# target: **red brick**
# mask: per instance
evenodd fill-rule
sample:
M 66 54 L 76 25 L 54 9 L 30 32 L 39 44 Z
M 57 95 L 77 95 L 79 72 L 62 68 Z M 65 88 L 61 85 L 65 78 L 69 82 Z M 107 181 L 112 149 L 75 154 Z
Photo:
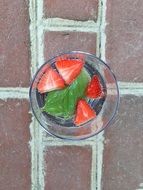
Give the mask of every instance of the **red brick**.
M 22 0 L 17 0 L 13 1 L 9 0 L 1 0 L 0 3 L 0 69 L 1 73 L 0 78 L 0 86 L 6 87 L 7 86 L 15 87 L 16 86 L 28 86 L 29 84 L 29 80 L 30 72 L 29 67 L 30 63 L 29 56 L 29 27 L 28 6 L 28 1 Z
M 62 146 L 60 147 L 48 147 L 45 153 L 45 166 L 46 170 L 45 183 L 45 190 L 50 190 L 48 189 L 55 190 L 57 189 L 62 190 L 90 190 L 90 184 L 91 160 L 91 156 L 92 152 L 90 147 L 86 146 L 85 147 L 75 146 Z
M 142 103 L 143 101 L 143 97 L 130 96 L 126 96 L 121 99 L 120 108 L 119 113 L 113 125 L 105 131 L 105 139 L 104 158 L 103 179 L 102 177 L 103 190 L 114 190 L 112 189 L 120 190 L 137 189 L 139 188 L 139 184 L 143 182 L 143 153 L 142 143 L 143 141 L 143 119 L 142 115 L 143 111 L 143 107 Z
M 95 54 L 96 52 L 96 34 L 80 32 L 48 32 L 46 33 L 45 34 L 45 52 L 44 50 L 45 56 L 45 60 L 47 60 L 52 57 L 58 54 L 58 53 L 70 51 L 77 50 L 83 51 Z
M 44 0 L 44 12 L 46 17 L 58 17 L 66 19 L 77 20 L 82 20 L 80 21 L 89 20 L 95 20 L 97 19 L 98 7 L 98 0 L 87 0 L 89 1 L 83 0 L 81 1 L 77 0 L 73 0 L 72 2 L 65 0 L 52 0 L 54 1 L 48 0 Z
M 142 22 L 143 14 L 143 1 L 141 0 L 128 0 L 124 1 L 120 0 L 113 1 L 115 0 L 107 0 L 107 28 L 106 32 L 107 36 L 106 51 L 106 57 L 108 62 L 111 66 L 115 72 L 117 77 L 120 81 L 143 82 L 143 76 L 142 72 L 143 62 L 142 63 L 143 55 L 143 33 L 142 35 L 143 27 L 143 20 Z
M 7 101 L 0 101 L 0 172 L 1 170 L 0 179 L 0 189 L 3 190 L 13 190 L 11 189 L 29 190 L 31 185 L 30 186 L 31 181 L 30 177 L 31 173 L 30 164 L 31 163 L 30 158 L 30 152 L 28 143 L 30 139 L 29 128 L 28 128 L 30 121 L 30 116 L 28 113 L 29 109 L 29 105 L 27 101 L 25 100 L 12 100 L 8 99 Z

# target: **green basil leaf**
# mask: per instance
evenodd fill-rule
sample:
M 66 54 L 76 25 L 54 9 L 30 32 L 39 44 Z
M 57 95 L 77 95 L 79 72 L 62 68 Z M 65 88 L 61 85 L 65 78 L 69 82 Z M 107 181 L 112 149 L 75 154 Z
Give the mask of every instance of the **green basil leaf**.
M 85 97 L 85 91 L 88 83 L 90 79 L 90 77 L 86 70 L 84 68 L 76 79 L 74 80 L 72 84 L 68 86 L 61 90 L 58 90 L 50 92 L 48 94 L 45 101 L 45 104 L 42 110 L 46 112 L 51 115 L 56 116 L 67 118 L 68 118 L 72 117 L 75 111 L 77 102 L 80 99 Z

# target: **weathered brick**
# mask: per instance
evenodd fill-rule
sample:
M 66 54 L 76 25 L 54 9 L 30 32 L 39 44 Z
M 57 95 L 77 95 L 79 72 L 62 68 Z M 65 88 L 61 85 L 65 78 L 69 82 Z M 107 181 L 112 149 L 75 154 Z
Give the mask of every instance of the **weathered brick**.
M 129 95 L 121 98 L 120 109 L 115 121 L 113 125 L 105 131 L 105 144 L 103 161 L 103 174 L 102 178 L 103 190 L 112 190 L 114 189 L 119 190 L 138 189 L 140 184 L 142 183 L 143 171 L 143 158 L 142 160 L 143 152 L 142 144 L 143 140 L 143 119 L 142 115 L 143 111 L 143 107 L 142 103 L 143 101 L 143 97 L 129 96 Z
M 107 0 L 107 27 L 106 32 L 107 36 L 106 51 L 106 57 L 107 61 L 111 66 L 113 70 L 114 70 L 117 77 L 120 81 L 135 82 L 143 82 L 143 76 L 142 72 L 143 62 L 142 63 L 143 55 L 143 42 L 142 44 L 143 38 L 143 32 L 142 34 L 143 28 L 143 1 L 141 0 L 128 0 L 124 1 L 120 0 L 113 1 L 115 0 Z
M 46 168 L 45 175 L 45 190 L 49 190 L 50 189 L 52 190 L 56 189 L 63 190 L 90 190 L 91 172 L 91 156 L 92 154 L 91 147 L 87 146 L 83 147 L 79 146 L 65 146 L 57 147 L 53 146 L 55 147 L 47 147 L 46 151 L 45 152 L 45 170 Z
M 3 190 L 12 190 L 17 189 L 24 190 L 28 189 L 30 190 L 31 184 L 31 169 L 30 152 L 28 143 L 30 139 L 30 135 L 28 125 L 29 127 L 30 120 L 30 116 L 28 113 L 29 109 L 29 105 L 27 101 L 25 100 L 15 100 L 9 99 L 6 101 L 0 100 L 0 172 L 0 189 Z
M 28 1 L 22 0 L 17 0 L 13 1 L 9 0 L 1 0 L 0 3 L 0 69 L 1 73 L 0 78 L 0 86 L 6 87 L 9 86 L 13 87 L 18 86 L 27 86 L 29 85 L 30 75 L 30 69 L 29 50 L 30 46 L 29 41 L 29 26 L 28 5 Z
M 63 0 L 56 0 L 50 1 L 52 0 L 44 0 L 44 12 L 46 17 L 58 17 L 66 19 L 77 20 L 95 20 L 97 19 L 98 7 L 98 0 L 87 0 L 89 1 L 83 0 L 82 1 L 76 0 L 71 1 Z
M 91 33 L 77 32 L 49 32 L 45 33 L 45 50 L 44 52 L 45 56 L 45 60 L 47 60 L 52 57 L 58 54 L 58 53 L 70 51 L 77 50 L 83 51 L 95 54 L 96 52 L 96 34 Z

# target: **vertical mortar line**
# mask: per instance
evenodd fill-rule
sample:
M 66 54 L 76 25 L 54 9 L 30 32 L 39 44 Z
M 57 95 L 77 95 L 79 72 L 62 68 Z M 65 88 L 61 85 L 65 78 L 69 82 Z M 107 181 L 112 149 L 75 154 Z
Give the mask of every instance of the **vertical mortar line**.
M 97 172 L 96 168 L 97 158 L 97 152 L 96 141 L 92 143 L 92 156 L 91 171 L 91 190 L 97 190 L 95 189 L 96 187 L 97 182 L 96 178 Z
M 32 121 L 29 128 L 30 128 L 30 131 L 32 139 L 29 144 L 30 144 L 31 152 L 31 161 L 32 165 L 31 170 L 31 174 L 32 188 L 30 189 L 34 190 L 38 190 L 39 189 L 38 178 L 38 163 L 37 165 L 38 161 L 38 148 L 37 137 L 36 139 L 37 135 L 36 133 L 37 127 L 37 123 L 33 117 L 32 116 Z
M 43 14 L 43 0 L 39 0 L 41 1 L 37 1 L 37 31 L 38 47 L 38 60 L 37 58 L 38 64 L 37 63 L 38 67 L 42 65 L 44 62 L 44 32 L 43 19 L 44 21 Z
M 101 0 L 99 0 L 98 4 L 99 2 L 98 7 L 98 15 L 97 22 L 98 30 L 96 34 L 97 36 L 96 49 L 96 56 L 99 57 L 100 57 L 100 44 L 101 44 L 100 40 L 101 42 L 100 37 L 101 39 L 100 35 L 100 31 L 101 17 Z
M 43 134 L 44 132 L 42 128 L 41 127 L 40 125 L 39 128 L 39 163 L 38 161 L 39 169 L 39 189 L 37 190 L 44 190 L 45 183 L 44 180 L 45 173 L 44 172 L 44 152 L 45 144 L 43 142 Z
M 37 13 L 36 8 L 36 0 L 29 0 L 29 8 L 30 24 L 29 28 L 30 30 L 30 41 L 31 57 L 31 76 L 32 78 L 35 73 L 37 69 L 37 35 L 36 31 L 37 29 L 36 22 L 37 16 L 36 11 Z
M 38 43 L 38 62 L 37 66 L 40 67 L 43 63 L 44 65 L 45 60 L 44 59 L 44 29 L 42 25 L 39 25 L 37 29 Z
M 30 143 L 31 153 L 31 166 L 32 164 L 31 171 L 31 179 L 32 185 L 31 189 L 33 190 L 37 190 L 39 189 L 38 178 L 38 155 L 39 157 L 38 153 L 39 145 L 38 138 L 39 140 L 38 134 L 39 136 L 38 128 L 38 124 L 36 120 L 32 117 L 32 121 L 29 128 L 30 128 L 31 139 Z M 37 9 L 36 0 L 29 0 L 29 7 L 30 25 L 30 33 L 31 51 L 31 77 L 34 75 L 37 69 L 37 32 Z
M 96 34 L 96 56 L 99 57 L 100 55 L 100 34 L 99 30 Z
M 104 143 L 104 132 L 102 132 L 98 135 L 97 140 L 97 188 L 96 186 L 97 190 L 102 190 L 102 174 L 103 160 Z
M 101 9 L 101 15 L 100 30 L 100 49 L 101 59 L 104 61 L 106 61 L 105 51 L 106 39 L 105 28 L 106 30 L 106 4 L 107 0 L 101 0 L 101 6 L 102 4 Z
M 93 170 L 95 173 L 94 175 L 92 172 L 92 188 L 90 189 L 95 190 L 95 189 L 97 190 L 98 186 L 97 188 L 98 184 L 98 177 L 97 177 L 99 172 L 98 161 L 99 156 L 97 155 L 99 154 L 98 149 L 98 144 L 97 139 L 98 139 L 96 135 L 96 140 L 95 138 L 96 143 L 94 148 L 93 149 L 94 153 L 92 165 Z M 97 40 L 96 45 L 97 49 L 96 53 L 97 57 L 100 57 L 101 55 L 101 31 L 100 29 L 101 25 L 102 9 L 102 1 L 100 0 L 97 2 L 99 3 L 98 6 L 98 11 L 97 26 L 98 24 Z M 95 157 L 97 158 L 94 158 Z
M 100 51 L 99 55 L 101 59 L 105 61 L 105 52 L 106 36 L 105 32 L 106 22 L 106 0 L 100 0 L 100 13 L 99 17 L 100 21 L 98 22 L 100 22 L 99 27 L 100 33 L 99 31 L 100 35 L 100 39 L 99 37 L 100 41 L 99 47 L 100 45 L 99 53 Z M 96 170 L 97 172 L 97 184 L 96 188 L 97 190 L 101 190 L 102 188 L 101 184 L 102 182 L 102 175 L 103 159 L 104 143 L 104 132 L 100 133 L 97 137 L 97 160 L 96 158 L 97 162 L 97 166 L 96 164 L 97 170 Z
M 37 1 L 37 49 L 38 47 L 37 67 L 41 66 L 44 62 L 44 31 L 42 23 L 43 23 L 43 0 L 39 0 L 41 1 Z M 38 124 L 39 130 L 38 129 L 39 137 L 38 135 L 39 139 L 38 138 L 39 145 L 39 152 L 38 169 L 38 180 L 39 186 L 38 190 L 44 190 L 44 160 L 43 149 L 44 151 L 43 142 L 43 133 L 44 133 L 41 127 Z
M 98 151 L 97 136 L 96 137 L 94 141 L 94 145 L 92 145 L 92 164 L 91 179 L 91 190 L 93 190 L 97 189 L 97 184 L 98 166 L 97 168 L 98 162 Z M 101 21 L 102 9 L 101 0 L 99 0 L 98 9 L 98 14 L 97 23 L 98 29 L 96 35 L 97 35 L 96 48 L 96 56 L 99 57 L 100 57 L 100 50 L 101 38 L 100 29 Z

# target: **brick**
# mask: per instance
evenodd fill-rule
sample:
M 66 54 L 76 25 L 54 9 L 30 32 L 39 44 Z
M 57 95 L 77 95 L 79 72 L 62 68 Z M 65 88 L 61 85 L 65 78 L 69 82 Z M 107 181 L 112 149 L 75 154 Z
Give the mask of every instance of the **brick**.
M 65 146 L 57 147 L 53 146 L 55 147 L 49 147 L 46 149 L 45 156 L 45 170 L 46 168 L 45 175 L 45 190 L 50 190 L 48 189 L 54 190 L 55 189 L 64 190 L 74 190 L 72 189 L 81 190 L 90 190 L 90 183 L 91 179 L 90 175 L 91 169 L 91 156 L 92 152 L 90 147 L 88 146 L 83 147 L 77 146 Z
M 85 21 L 86 20 L 95 20 L 97 19 L 98 7 L 98 0 L 87 0 L 89 1 L 84 0 L 80 1 L 76 0 L 73 0 L 72 3 L 70 1 L 64 0 L 52 0 L 54 1 L 48 0 L 44 0 L 44 11 L 45 17 L 58 17 L 66 19 L 77 20 Z
M 103 190 L 114 190 L 112 189 L 121 190 L 138 189 L 140 184 L 142 183 L 143 169 L 143 158 L 142 160 L 143 152 L 142 144 L 143 140 L 143 119 L 142 115 L 143 111 L 143 107 L 142 103 L 143 101 L 143 97 L 129 96 L 130 95 L 123 97 L 122 96 L 121 100 L 119 113 L 113 125 L 105 131 L 105 141 L 103 166 L 103 176 L 102 178 Z
M 30 156 L 30 152 L 28 143 L 30 139 L 29 128 L 28 128 L 30 121 L 30 116 L 28 113 L 29 109 L 29 105 L 27 101 L 25 100 L 15 100 L 9 99 L 6 101 L 0 100 L 0 169 L 1 173 L 0 178 L 0 189 L 3 190 L 12 190 L 18 189 L 23 190 L 30 189 L 31 184 L 30 186 L 31 181 L 30 177 L 31 175 Z
M 0 78 L 0 86 L 5 87 L 9 86 L 13 87 L 18 86 L 24 86 L 24 87 L 29 85 L 30 75 L 29 62 L 30 64 L 29 55 L 29 27 L 28 6 L 28 1 L 22 0 L 17 0 L 13 1 L 9 0 L 1 0 L 0 3 L 0 69 L 1 73 Z
M 143 49 L 143 33 L 142 35 L 143 27 L 143 20 L 142 22 L 143 14 L 143 1 L 141 0 L 128 0 L 124 1 L 120 0 L 115 1 L 113 0 L 107 0 L 107 27 L 106 32 L 107 36 L 106 51 L 106 57 L 107 61 L 111 66 L 115 73 L 117 77 L 120 81 L 133 82 L 143 82 L 143 77 L 142 73 L 143 61 L 142 63 L 143 55 L 142 51 Z
M 96 34 L 80 32 L 48 32 L 46 33 L 45 34 L 45 50 L 44 52 L 45 56 L 45 60 L 47 60 L 52 57 L 62 52 L 77 50 L 83 51 L 95 54 L 96 52 Z

